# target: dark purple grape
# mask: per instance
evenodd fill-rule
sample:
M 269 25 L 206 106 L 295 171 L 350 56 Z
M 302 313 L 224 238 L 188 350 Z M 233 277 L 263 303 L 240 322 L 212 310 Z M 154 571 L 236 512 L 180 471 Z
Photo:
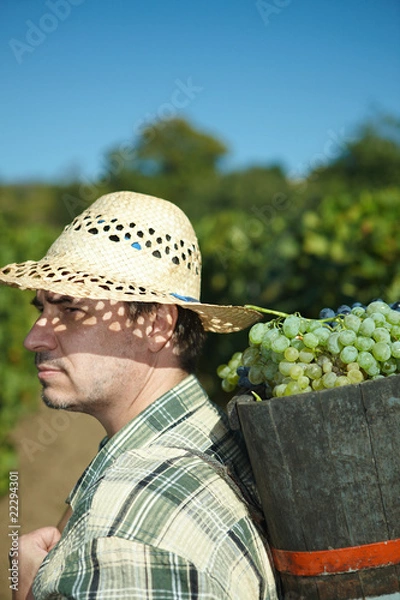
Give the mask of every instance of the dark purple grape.
M 255 386 L 251 383 L 247 376 L 241 376 L 239 379 L 238 383 L 239 387 L 249 389 Z
M 336 312 L 337 315 L 342 314 L 347 314 L 351 313 L 351 307 L 347 305 L 343 304 L 344 305 L 339 306 Z
M 321 319 L 334 318 L 336 315 L 335 311 L 333 309 L 329 308 L 322 308 L 319 314 L 319 318 Z
M 247 376 L 248 372 L 249 372 L 249 368 L 241 365 L 241 366 L 238 367 L 236 371 L 240 378 L 242 376 Z

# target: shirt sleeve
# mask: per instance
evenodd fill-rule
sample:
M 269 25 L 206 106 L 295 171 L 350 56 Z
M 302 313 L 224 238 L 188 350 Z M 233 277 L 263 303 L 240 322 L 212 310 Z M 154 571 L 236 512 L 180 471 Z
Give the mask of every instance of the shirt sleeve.
M 221 589 L 220 585 L 213 579 L 211 574 L 201 573 L 190 562 L 174 553 L 137 542 L 117 537 L 102 537 L 82 545 L 80 549 L 70 554 L 60 570 L 51 569 L 51 561 L 43 563 L 33 588 L 35 600 L 92 600 L 96 599 L 107 600 L 178 600 L 197 600 L 205 597 L 209 600 L 229 600 L 229 591 Z

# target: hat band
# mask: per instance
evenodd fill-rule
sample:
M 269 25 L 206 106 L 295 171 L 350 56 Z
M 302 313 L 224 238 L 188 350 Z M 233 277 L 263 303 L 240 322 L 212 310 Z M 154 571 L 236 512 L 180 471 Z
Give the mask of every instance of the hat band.
M 198 303 L 200 302 L 200 300 L 192 297 L 186 296 L 181 295 L 176 293 L 169 294 L 177 299 L 187 302 L 191 302 Z

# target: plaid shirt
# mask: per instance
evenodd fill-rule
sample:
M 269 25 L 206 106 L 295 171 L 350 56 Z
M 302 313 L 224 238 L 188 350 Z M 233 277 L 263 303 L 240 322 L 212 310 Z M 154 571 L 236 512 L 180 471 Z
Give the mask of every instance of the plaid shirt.
M 81 477 L 68 499 L 74 511 L 59 542 L 42 563 L 34 584 L 34 597 L 38 600 L 63 598 L 84 600 L 255 600 L 276 599 L 275 583 L 266 551 L 245 504 L 225 478 L 225 465 L 229 465 L 251 493 L 252 480 L 248 460 L 227 426 L 225 417 L 209 400 L 194 376 L 189 376 L 177 386 L 154 402 L 110 439 L 103 442 L 98 453 Z

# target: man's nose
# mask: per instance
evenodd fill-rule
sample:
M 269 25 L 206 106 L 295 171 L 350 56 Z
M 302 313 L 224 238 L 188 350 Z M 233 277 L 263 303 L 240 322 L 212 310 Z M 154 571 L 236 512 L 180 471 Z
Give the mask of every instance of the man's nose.
M 33 352 L 52 350 L 57 346 L 57 342 L 54 330 L 54 327 L 49 318 L 42 316 L 37 320 L 24 340 L 24 344 L 25 348 Z

